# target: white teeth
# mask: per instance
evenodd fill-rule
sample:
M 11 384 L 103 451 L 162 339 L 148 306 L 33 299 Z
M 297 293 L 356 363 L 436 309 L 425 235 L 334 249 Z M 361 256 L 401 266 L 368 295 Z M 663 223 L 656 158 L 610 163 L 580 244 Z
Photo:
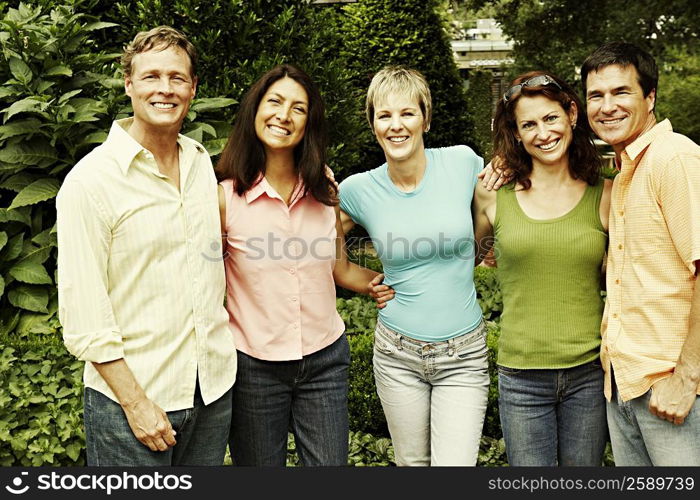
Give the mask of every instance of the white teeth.
M 270 131 L 278 135 L 289 135 L 290 133 L 289 131 L 283 128 L 272 125 L 269 125 L 268 127 Z
M 170 109 L 175 107 L 175 104 L 171 103 L 153 103 L 153 106 L 159 109 Z
M 388 139 L 390 142 L 399 143 L 405 142 L 409 138 L 406 136 L 402 136 L 404 137 L 389 137 Z
M 546 151 L 553 149 L 559 142 L 559 139 L 556 140 L 551 142 L 545 145 L 541 145 L 537 147 L 540 149 Z
M 624 118 L 616 118 L 618 119 L 608 120 L 601 120 L 601 124 L 602 123 L 605 125 L 613 125 L 621 122 Z

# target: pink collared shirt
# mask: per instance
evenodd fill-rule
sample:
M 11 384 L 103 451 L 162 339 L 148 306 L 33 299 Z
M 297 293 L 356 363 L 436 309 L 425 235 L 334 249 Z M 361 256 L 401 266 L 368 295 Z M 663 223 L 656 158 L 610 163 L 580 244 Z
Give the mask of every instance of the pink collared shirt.
M 240 197 L 236 194 L 231 180 L 222 181 L 226 202 L 225 228 L 226 232 L 225 264 L 227 287 L 227 310 L 237 349 L 256 358 L 271 361 L 295 360 L 324 348 L 339 338 L 344 331 L 344 323 L 337 312 L 333 270 L 335 263 L 336 218 L 334 209 L 315 200 L 310 194 L 300 196 L 303 189 L 300 182 L 292 196 L 293 202 L 288 206 L 264 177 L 260 182 Z

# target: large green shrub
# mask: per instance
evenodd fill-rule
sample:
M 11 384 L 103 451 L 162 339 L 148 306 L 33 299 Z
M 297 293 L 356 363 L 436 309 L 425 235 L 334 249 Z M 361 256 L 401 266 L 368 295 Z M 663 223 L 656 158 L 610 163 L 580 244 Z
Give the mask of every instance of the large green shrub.
M 364 98 L 373 74 L 384 66 L 391 64 L 401 64 L 417 69 L 424 74 L 430 86 L 433 104 L 433 117 L 430 130 L 425 137 L 427 147 L 439 147 L 460 144 L 467 144 L 479 150 L 472 137 L 472 124 L 466 102 L 463 84 L 454 61 L 446 30 L 446 20 L 440 15 L 442 4 L 441 0 L 360 0 L 343 8 L 345 15 L 341 20 L 345 40 L 341 55 L 352 72 L 352 87 L 347 90 L 355 96 L 353 112 L 364 116 Z M 366 122 L 357 139 L 363 148 L 359 170 L 368 170 L 384 162 L 383 154 Z
M 93 1 L 89 11 L 100 14 L 101 18 L 118 24 L 122 27 L 112 36 L 104 37 L 100 44 L 107 50 L 118 51 L 138 32 L 162 24 L 170 25 L 182 30 L 198 49 L 200 58 L 198 95 L 206 97 L 227 97 L 239 102 L 246 90 L 264 73 L 278 63 L 291 63 L 299 66 L 309 73 L 320 88 L 324 97 L 331 144 L 329 151 L 330 165 L 341 179 L 345 170 L 357 169 L 359 162 L 358 146 L 354 144 L 357 133 L 363 126 L 361 117 L 348 112 L 353 107 L 352 96 L 347 90 L 351 74 L 343 60 L 337 56 L 344 36 L 337 25 L 337 12 L 331 8 L 326 8 L 295 0 L 212 0 L 208 3 L 197 0 L 122 0 L 107 4 Z M 234 106 L 215 117 L 217 121 L 230 125 L 238 109 Z
M 58 5 L 49 10 L 20 3 L 17 9 L 9 9 L 0 23 L 0 75 L 4 82 L 0 87 L 0 112 L 3 116 L 0 131 L 0 295 L 0 334 L 56 334 L 60 326 L 56 316 L 57 307 L 55 281 L 55 197 L 64 176 L 81 157 L 106 138 L 112 119 L 130 113 L 130 108 L 115 63 L 116 54 L 98 50 L 92 34 L 99 30 L 114 29 L 114 25 L 99 21 L 88 15 L 75 12 L 72 6 Z M 235 101 L 224 98 L 197 99 L 192 105 L 185 126 L 186 134 L 202 142 L 213 152 L 218 152 L 222 141 L 218 130 L 198 114 L 219 110 Z
M 373 333 L 376 325 L 377 309 L 375 303 L 367 296 L 357 296 L 349 299 L 337 299 L 337 309 L 345 324 L 351 350 L 351 363 L 349 373 L 349 391 L 348 400 L 350 429 L 380 436 L 389 436 L 384 414 L 375 387 L 372 362 L 373 354 Z
M 85 440 L 82 410 L 82 363 L 66 352 L 60 341 L 26 342 L 13 343 L 11 339 L 0 337 L 0 385 L 0 466 L 85 465 Z
M 122 93 L 121 85 L 107 70 L 113 56 L 94 50 L 93 31 L 111 27 L 85 15 L 75 13 L 71 7 L 59 6 L 48 12 L 21 3 L 17 9 L 9 9 L 0 23 L 0 74 L 4 83 L 0 87 L 0 111 L 2 118 L 0 129 L 0 293 L 0 334 L 55 333 L 57 329 L 54 277 L 56 240 L 54 231 L 55 211 L 53 200 L 58 190 L 60 180 L 74 163 L 92 147 L 104 140 L 109 122 L 109 115 L 117 104 L 117 93 Z

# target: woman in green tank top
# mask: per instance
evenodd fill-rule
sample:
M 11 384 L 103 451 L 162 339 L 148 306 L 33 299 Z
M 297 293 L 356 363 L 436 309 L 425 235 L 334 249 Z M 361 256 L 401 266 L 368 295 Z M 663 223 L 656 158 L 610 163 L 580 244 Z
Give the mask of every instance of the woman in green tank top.
M 603 306 L 600 291 L 602 268 L 607 246 L 607 224 L 611 182 L 600 178 L 600 163 L 582 105 L 575 91 L 560 78 L 541 72 L 530 72 L 516 78 L 497 106 L 494 122 L 494 152 L 513 173 L 511 182 L 496 192 L 477 186 L 475 209 L 476 240 L 493 242 L 504 303 L 498 358 L 499 382 L 499 410 L 509 463 L 514 466 L 601 465 L 607 436 L 602 369 L 599 362 L 600 328 Z M 487 243 L 479 248 L 483 255 L 491 245 Z

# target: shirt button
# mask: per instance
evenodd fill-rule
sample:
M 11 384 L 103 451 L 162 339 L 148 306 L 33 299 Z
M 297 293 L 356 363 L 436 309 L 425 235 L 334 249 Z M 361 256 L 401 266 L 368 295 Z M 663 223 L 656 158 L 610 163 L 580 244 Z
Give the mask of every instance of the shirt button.
M 613 318 L 617 319 L 618 318 L 618 314 L 616 313 L 614 313 L 613 316 Z
M 620 279 L 617 279 L 616 278 L 615 283 L 619 285 L 620 283 Z
M 619 213 L 620 216 L 624 216 L 624 212 L 622 209 Z
M 297 300 L 297 297 L 293 297 L 290 299 L 294 302 L 298 301 Z
M 294 275 L 296 272 L 297 271 L 293 268 L 290 269 L 290 274 Z
M 618 247 L 618 249 L 622 250 L 623 249 L 623 245 L 621 244 L 619 244 Z
M 294 329 L 298 329 L 299 327 L 299 326 L 296 322 L 294 325 Z

